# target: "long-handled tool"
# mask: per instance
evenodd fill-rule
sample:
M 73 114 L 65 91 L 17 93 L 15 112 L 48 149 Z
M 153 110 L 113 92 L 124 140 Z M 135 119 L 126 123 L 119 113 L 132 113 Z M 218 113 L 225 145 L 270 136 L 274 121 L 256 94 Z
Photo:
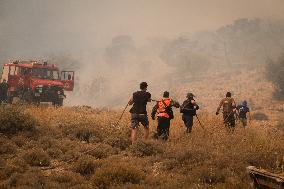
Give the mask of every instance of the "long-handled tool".
M 114 125 L 117 127 L 125 112 L 129 104 L 130 103 L 127 103 L 119 119 L 118 119 L 116 124 Z
M 204 126 L 199 119 L 197 114 L 195 115 L 198 121 L 200 126 L 201 126 L 201 128 L 205 130 Z
M 160 101 L 153 99 L 149 99 L 152 101 L 156 102 L 160 102 Z

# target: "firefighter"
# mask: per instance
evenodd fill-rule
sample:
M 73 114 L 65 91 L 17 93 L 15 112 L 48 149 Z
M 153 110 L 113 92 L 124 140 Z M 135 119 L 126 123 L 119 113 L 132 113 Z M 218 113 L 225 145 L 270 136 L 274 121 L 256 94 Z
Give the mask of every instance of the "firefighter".
M 182 119 L 186 127 L 186 131 L 187 133 L 191 133 L 193 125 L 193 116 L 197 115 L 196 114 L 196 110 L 200 109 L 196 102 L 194 98 L 195 96 L 194 97 L 193 93 L 188 93 L 186 97 L 187 98 L 183 103 L 180 109 L 180 111 L 183 115 L 182 114 Z
M 247 104 L 247 101 L 245 100 L 242 102 L 243 103 L 237 106 L 239 120 L 241 121 L 243 127 L 244 129 L 247 125 L 247 115 L 248 113 L 249 123 L 251 120 L 250 110 Z
M 226 95 L 226 97 L 221 100 L 216 112 L 216 115 L 218 115 L 221 108 L 222 106 L 223 110 L 223 118 L 225 126 L 231 131 L 233 131 L 235 126 L 235 118 L 234 116 L 236 112 L 236 104 L 234 98 L 232 98 L 232 96 L 231 92 L 227 92 Z
M 8 88 L 9 87 L 7 81 L 6 83 L 6 79 L 2 79 L 4 80 L 0 83 L 0 104 L 3 102 L 7 102 L 7 98 Z
M 134 92 L 133 95 L 128 104 L 131 105 L 133 105 L 131 109 L 130 108 L 131 118 L 131 129 L 132 127 L 131 138 L 132 143 L 133 145 L 136 140 L 137 136 L 137 132 L 140 122 L 144 127 L 144 138 L 147 139 L 149 135 L 149 123 L 146 108 L 147 102 L 151 102 L 151 95 L 148 91 L 147 93 L 147 88 L 148 86 L 146 82 L 141 82 L 140 85 L 140 91 Z
M 163 94 L 163 98 L 159 101 L 157 101 L 156 105 L 153 107 L 151 116 L 154 121 L 155 119 L 156 113 L 157 115 L 158 124 L 157 128 L 157 132 L 154 137 L 157 139 L 161 137 L 163 140 L 167 140 L 169 137 L 170 120 L 174 118 L 172 107 L 180 108 L 178 107 L 180 107 L 179 103 L 169 98 L 169 92 L 167 91 L 166 90 Z

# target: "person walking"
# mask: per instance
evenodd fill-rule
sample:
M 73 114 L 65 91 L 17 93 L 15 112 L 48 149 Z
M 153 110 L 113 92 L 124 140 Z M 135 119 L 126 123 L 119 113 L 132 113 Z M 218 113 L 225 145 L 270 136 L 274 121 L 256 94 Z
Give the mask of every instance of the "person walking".
M 193 118 L 196 114 L 196 112 L 199 108 L 199 107 L 196 102 L 194 98 L 195 96 L 194 97 L 193 93 L 188 93 L 186 97 L 186 99 L 183 103 L 180 108 L 180 113 L 182 113 L 182 119 L 185 125 L 186 129 L 186 133 L 191 133 L 193 125 Z
M 244 129 L 247 125 L 248 118 L 249 118 L 249 123 L 251 120 L 250 110 L 247 104 L 247 101 L 245 100 L 242 102 L 243 103 L 237 106 L 238 115 L 239 119 L 242 124 L 242 125 Z M 248 116 L 247 115 L 248 113 Z
M 236 104 L 234 98 L 232 98 L 232 96 L 231 92 L 227 92 L 226 95 L 226 97 L 221 100 L 217 109 L 216 114 L 217 115 L 218 115 L 221 108 L 223 109 L 223 118 L 225 126 L 230 130 L 228 131 L 234 131 L 235 125 L 235 117 L 234 115 L 236 111 Z
M 2 79 L 4 80 L 0 83 L 0 104 L 4 102 L 6 103 L 7 101 L 8 90 L 9 86 L 7 82 L 6 83 L 6 79 Z
M 137 138 L 137 132 L 140 122 L 144 127 L 144 138 L 147 139 L 149 135 L 149 124 L 146 107 L 147 103 L 147 102 L 151 102 L 151 94 L 148 92 L 147 91 L 148 84 L 145 82 L 141 82 L 140 85 L 140 91 L 134 92 L 131 99 L 130 99 L 128 103 L 129 105 L 133 105 L 131 109 L 130 108 L 131 118 L 131 129 L 132 127 L 131 136 L 131 141 L 133 145 L 136 140 Z
M 180 108 L 180 104 L 170 98 L 169 97 L 169 93 L 170 92 L 166 91 L 163 93 L 163 97 L 161 100 L 157 101 L 156 105 L 153 107 L 151 115 L 152 119 L 155 120 L 155 116 L 157 115 L 158 124 L 156 133 L 154 136 L 156 139 L 161 138 L 164 140 L 168 140 L 170 131 L 170 122 L 174 117 L 172 107 Z

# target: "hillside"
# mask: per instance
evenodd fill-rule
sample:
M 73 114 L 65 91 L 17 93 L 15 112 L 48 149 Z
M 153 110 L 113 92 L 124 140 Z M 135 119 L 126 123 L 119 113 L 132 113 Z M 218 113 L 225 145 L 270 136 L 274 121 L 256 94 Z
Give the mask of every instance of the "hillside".
M 249 96 L 253 105 L 253 114 L 260 111 L 268 115 L 268 120 L 259 118 L 251 123 L 248 128 L 242 129 L 239 124 L 234 134 L 229 134 L 222 124 L 221 116 L 218 117 L 211 113 L 216 105 L 214 101 L 221 97 L 217 93 L 222 93 L 224 89 L 217 89 L 208 83 L 206 90 L 197 87 L 200 81 L 191 82 L 191 89 L 198 94 L 198 100 L 204 105 L 199 116 L 206 129 L 202 129 L 195 120 L 193 131 L 191 135 L 185 134 L 180 115 L 176 113 L 176 119 L 172 122 L 171 133 L 171 138 L 169 142 L 150 140 L 140 140 L 131 147 L 129 137 L 130 133 L 129 114 L 125 114 L 119 126 L 114 125 L 121 112 L 117 110 L 109 111 L 84 107 L 66 107 L 62 108 L 23 106 L 1 106 L 0 116 L 1 130 L 0 141 L 1 145 L 0 150 L 0 188 L 225 188 L 250 188 L 250 180 L 245 170 L 246 166 L 252 165 L 273 171 L 277 173 L 283 172 L 284 164 L 284 136 L 284 129 L 283 122 L 276 121 L 283 118 L 283 109 L 273 106 L 274 102 L 265 102 L 269 95 L 269 83 L 260 80 L 254 85 L 256 89 L 247 93 L 240 89 L 235 92 L 240 95 L 239 99 Z M 154 132 L 156 123 L 150 120 L 151 133 Z M 247 79 L 246 86 L 250 86 L 252 80 Z M 207 91 L 212 88 L 212 97 Z M 267 110 L 263 105 L 271 104 Z M 253 98 L 261 91 L 258 98 Z M 235 89 L 238 85 L 231 85 Z M 219 83 L 225 82 L 218 79 Z M 180 90 L 183 97 L 183 90 Z

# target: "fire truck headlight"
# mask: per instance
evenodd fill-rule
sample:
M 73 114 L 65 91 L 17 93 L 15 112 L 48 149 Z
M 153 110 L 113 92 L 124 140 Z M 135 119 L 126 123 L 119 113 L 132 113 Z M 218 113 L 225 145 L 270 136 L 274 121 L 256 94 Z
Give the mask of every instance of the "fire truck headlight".
M 43 85 L 38 85 L 36 88 L 39 93 L 43 93 L 42 92 Z

